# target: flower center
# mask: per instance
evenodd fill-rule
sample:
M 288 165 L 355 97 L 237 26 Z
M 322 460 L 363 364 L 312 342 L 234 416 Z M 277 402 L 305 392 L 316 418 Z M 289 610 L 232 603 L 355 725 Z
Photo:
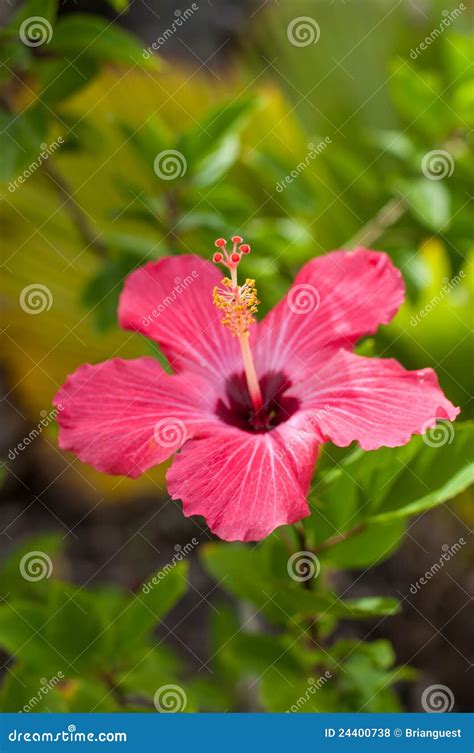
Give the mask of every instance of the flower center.
M 257 311 L 258 302 L 255 281 L 247 278 L 243 285 L 238 285 L 237 268 L 243 255 L 250 253 L 250 246 L 242 241 L 241 236 L 233 236 L 231 240 L 233 245 L 232 251 L 227 251 L 225 239 L 220 238 L 215 241 L 215 245 L 220 251 L 214 253 L 213 261 L 226 267 L 230 272 L 230 276 L 223 279 L 220 287 L 216 286 L 213 292 L 213 299 L 216 306 L 224 312 L 224 316 L 221 321 L 223 325 L 229 327 L 232 335 L 238 337 L 241 348 L 245 376 L 253 410 L 258 413 L 262 407 L 263 401 L 260 385 L 257 376 L 249 343 L 250 327 L 255 321 L 253 314 Z
M 290 418 L 298 410 L 299 402 L 297 398 L 285 395 L 292 384 L 283 372 L 267 372 L 261 379 L 259 383 L 262 396 L 262 405 L 257 411 L 254 407 L 249 392 L 245 373 L 235 373 L 228 378 L 225 385 L 226 395 L 226 400 L 219 399 L 216 406 L 216 414 L 226 423 L 252 433 L 261 433 L 269 431 Z

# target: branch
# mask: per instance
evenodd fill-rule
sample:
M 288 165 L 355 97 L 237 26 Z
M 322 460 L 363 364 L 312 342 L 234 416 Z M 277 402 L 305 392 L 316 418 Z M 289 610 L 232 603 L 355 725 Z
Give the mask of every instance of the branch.
M 365 246 L 369 247 L 392 225 L 404 214 L 407 208 L 406 204 L 403 198 L 393 198 L 385 204 L 375 216 L 365 225 L 361 229 L 345 246 L 350 249 L 354 249 L 358 246 Z
M 366 523 L 360 523 L 355 526 L 347 531 L 336 535 L 327 539 L 323 542 L 317 547 L 313 551 L 314 553 L 318 553 L 326 550 L 362 532 L 366 527 Z
M 53 165 L 50 161 L 43 164 L 43 170 L 49 179 L 55 186 L 58 193 L 64 201 L 64 206 L 85 244 L 99 256 L 104 259 L 107 255 L 107 248 L 101 240 L 99 236 L 92 227 L 86 214 L 74 198 L 71 189 L 66 181 Z

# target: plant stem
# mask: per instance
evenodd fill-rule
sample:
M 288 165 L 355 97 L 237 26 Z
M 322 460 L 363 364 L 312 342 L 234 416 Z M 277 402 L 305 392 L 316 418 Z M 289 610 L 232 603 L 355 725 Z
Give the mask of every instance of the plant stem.
M 319 639 L 317 623 L 317 617 L 312 617 L 308 619 L 309 646 L 312 650 L 314 647 L 319 648 Z M 299 543 L 302 551 L 310 551 L 308 545 L 304 526 L 300 523 L 296 523 L 294 527 L 298 538 Z M 309 578 L 306 580 L 302 581 L 302 585 L 306 590 L 313 591 L 313 578 Z
M 360 533 L 365 529 L 366 525 L 365 523 L 360 523 L 355 526 L 347 531 L 336 535 L 327 539 L 323 542 L 317 547 L 313 551 L 314 553 L 318 553 L 326 550 Z
M 361 229 L 345 246 L 346 248 L 353 249 L 359 246 L 366 246 L 370 247 L 382 234 L 402 216 L 406 210 L 407 206 L 403 198 L 391 198 L 369 222 L 364 225 Z
M 68 213 L 85 244 L 102 258 L 107 258 L 107 248 L 101 240 L 99 236 L 92 227 L 86 214 L 74 198 L 70 187 L 66 181 L 52 163 L 50 158 L 48 163 L 43 163 L 43 171 L 49 179 L 55 186 L 58 193 L 64 201 L 64 208 Z

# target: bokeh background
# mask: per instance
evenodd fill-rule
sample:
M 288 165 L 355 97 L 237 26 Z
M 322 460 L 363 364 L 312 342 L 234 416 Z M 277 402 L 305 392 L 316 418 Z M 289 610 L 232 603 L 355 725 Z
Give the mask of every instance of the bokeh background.
M 203 568 L 200 551 L 212 538 L 203 520 L 183 518 L 180 503 L 168 501 L 162 466 L 134 481 L 103 476 L 58 450 L 51 401 L 66 375 L 85 362 L 157 353 L 146 339 L 119 330 L 116 320 L 117 300 L 125 274 L 148 259 L 187 251 L 209 258 L 214 238 L 240 232 L 256 251 L 248 259 L 247 273 L 257 279 L 262 313 L 285 293 L 294 274 L 307 259 L 333 249 L 361 244 L 387 251 L 404 274 L 408 300 L 393 322 L 363 346 L 365 353 L 396 357 L 408 368 L 435 367 L 445 393 L 462 409 L 461 420 L 472 418 L 472 214 L 468 213 L 474 161 L 468 143 L 474 114 L 474 87 L 469 62 L 472 40 L 472 5 L 419 0 L 319 1 L 202 0 L 198 3 L 53 0 L 1 4 L 0 126 L 2 279 L 1 284 L 1 441 L 3 464 L 0 509 L 1 557 L 6 563 L 3 597 L 25 588 L 16 577 L 19 554 L 40 549 L 54 560 L 54 576 L 39 584 L 46 589 L 56 577 L 82 595 L 96 588 L 112 604 L 119 588 L 128 596 L 196 537 L 198 543 L 187 555 L 187 590 L 159 624 L 150 624 L 160 655 L 131 690 L 145 709 L 151 690 L 179 669 L 197 709 L 263 709 L 252 671 L 236 680 L 235 657 L 212 661 L 233 634 L 227 622 L 229 604 L 238 623 L 270 637 L 274 631 Z M 342 621 L 338 629 L 341 638 L 392 641 L 397 663 L 418 669 L 395 687 L 399 704 L 411 711 L 421 710 L 421 689 L 438 682 L 453 690 L 456 710 L 469 710 L 472 657 L 472 548 L 465 546 L 414 596 L 409 590 L 451 544 L 468 537 L 473 519 L 471 494 L 467 490 L 446 505 L 410 520 L 402 545 L 387 558 L 379 558 L 368 568 L 334 569 L 327 577 L 353 597 L 377 594 L 402 598 L 401 613 L 360 623 Z M 0 678 L 3 708 L 19 710 L 59 668 L 57 657 L 47 658 L 45 644 L 15 659 L 10 631 L 25 631 L 23 618 L 1 626 L 4 665 Z M 98 709 L 106 687 L 109 702 L 123 708 L 124 701 L 110 676 L 89 677 L 89 665 L 40 699 L 41 709 Z M 169 148 L 187 158 L 169 178 L 155 158 Z M 62 613 L 72 632 L 94 630 L 84 602 L 79 614 Z M 21 35 L 24 21 L 37 15 L 48 22 L 38 37 Z M 308 19 L 300 32 L 291 23 L 300 17 Z M 33 607 L 27 630 L 39 619 Z M 38 590 L 33 601 L 47 598 Z

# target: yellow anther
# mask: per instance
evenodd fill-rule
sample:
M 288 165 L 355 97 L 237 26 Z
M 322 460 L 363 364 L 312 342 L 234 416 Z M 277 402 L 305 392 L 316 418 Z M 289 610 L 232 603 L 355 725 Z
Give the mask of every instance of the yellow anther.
M 224 278 L 222 282 L 222 287 L 215 287 L 213 293 L 214 305 L 225 313 L 221 321 L 224 326 L 228 326 L 233 335 L 238 336 L 248 333 L 250 325 L 255 321 L 253 314 L 257 311 L 258 304 L 257 293 L 255 285 L 255 280 L 248 278 L 242 286 L 236 285 L 230 278 Z

